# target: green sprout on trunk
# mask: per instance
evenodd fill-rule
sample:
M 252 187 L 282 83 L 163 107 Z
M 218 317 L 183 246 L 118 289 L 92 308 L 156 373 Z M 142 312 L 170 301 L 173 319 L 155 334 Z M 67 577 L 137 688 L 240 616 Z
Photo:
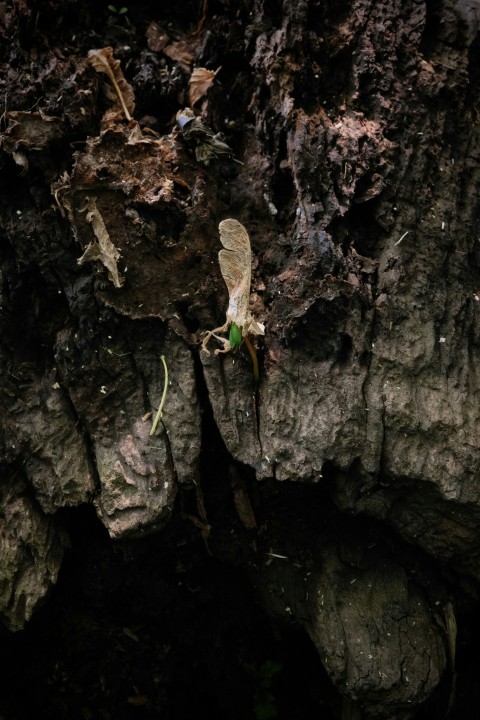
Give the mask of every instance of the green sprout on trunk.
M 118 9 L 117 9 L 115 5 L 111 4 L 110 3 L 107 7 L 108 10 L 114 14 L 122 15 L 128 12 L 128 8 L 124 6 Z
M 231 348 L 240 347 L 243 341 L 241 330 L 235 322 L 233 322 L 230 328 L 229 339 L 229 343 Z

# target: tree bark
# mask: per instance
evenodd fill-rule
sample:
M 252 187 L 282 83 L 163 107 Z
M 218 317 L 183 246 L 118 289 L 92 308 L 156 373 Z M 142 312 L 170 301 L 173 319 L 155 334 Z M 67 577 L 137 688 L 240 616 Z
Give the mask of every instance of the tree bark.
M 323 3 L 316 0 L 260 0 L 142 4 L 125 12 L 91 3 L 15 0 L 1 4 L 2 69 L 0 301 L 0 434 L 1 492 L 0 615 L 9 631 L 22 630 L 56 584 L 71 533 L 69 509 L 91 504 L 115 547 L 165 536 L 173 555 L 196 534 L 205 550 L 201 563 L 219 560 L 245 574 L 266 613 L 281 622 L 295 622 L 313 643 L 329 679 L 343 700 L 343 718 L 423 718 L 427 708 L 455 702 L 457 618 L 469 627 L 478 596 L 480 547 L 477 530 L 480 519 L 478 406 L 480 311 L 478 221 L 480 75 L 478 71 L 480 8 L 477 0 Z M 200 351 L 202 333 L 223 324 L 229 299 L 218 263 L 218 223 L 226 218 L 238 219 L 249 232 L 253 255 L 251 308 L 266 334 L 255 340 L 261 375 L 256 385 L 245 345 L 224 355 Z M 87 60 L 89 50 L 110 47 L 134 93 L 128 121 L 109 79 Z M 217 71 L 193 105 L 204 135 L 180 129 L 174 118 L 188 105 L 193 67 Z M 158 432 L 149 434 L 165 385 L 164 356 L 168 371 L 167 393 Z

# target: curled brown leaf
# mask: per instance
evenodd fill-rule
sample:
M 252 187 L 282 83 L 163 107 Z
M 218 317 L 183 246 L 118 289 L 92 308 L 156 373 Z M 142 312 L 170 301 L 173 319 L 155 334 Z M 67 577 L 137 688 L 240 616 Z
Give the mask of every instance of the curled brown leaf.
M 179 40 L 164 47 L 163 52 L 166 55 L 171 59 L 179 63 L 186 72 L 189 71 L 195 56 L 195 47 L 187 40 Z
M 189 98 L 190 106 L 192 107 L 208 92 L 221 68 L 220 66 L 215 72 L 202 67 L 194 69 L 189 80 Z
M 106 48 L 89 50 L 87 62 L 98 72 L 106 74 L 109 78 L 113 86 L 113 90 L 107 88 L 107 94 L 109 98 L 119 105 L 125 116 L 127 121 L 131 121 L 135 106 L 135 101 L 133 89 L 126 80 L 121 69 L 119 60 L 114 58 L 111 46 Z

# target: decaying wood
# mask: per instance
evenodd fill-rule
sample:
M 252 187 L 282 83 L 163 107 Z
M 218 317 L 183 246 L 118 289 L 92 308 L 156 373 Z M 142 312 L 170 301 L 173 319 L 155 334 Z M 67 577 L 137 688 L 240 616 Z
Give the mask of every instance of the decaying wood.
M 239 576 L 266 612 L 301 629 L 317 651 L 322 678 L 346 698 L 344 716 L 412 720 L 434 706 L 465 717 L 474 697 L 470 653 L 475 649 L 480 573 L 480 521 L 478 399 L 480 395 L 479 186 L 479 21 L 471 2 L 389 3 L 366 0 L 344 4 L 292 1 L 218 4 L 165 2 L 151 17 L 147 5 L 123 15 L 85 3 L 10 2 L 0 21 L 3 50 L 0 78 L 1 177 L 0 242 L 0 617 L 7 628 L 21 630 L 57 582 L 68 537 L 72 537 L 76 600 L 91 592 L 107 616 L 128 567 L 140 596 L 137 624 L 147 627 L 154 613 L 160 627 L 198 617 L 209 602 L 232 610 L 237 586 L 218 604 L 218 589 Z M 218 359 L 200 351 L 216 340 L 226 354 L 233 323 L 244 337 L 258 335 L 261 381 L 254 396 L 243 350 Z M 163 409 L 162 432 L 151 438 L 145 415 L 159 403 L 164 385 L 159 358 L 164 354 L 169 370 L 168 400 Z M 192 620 L 191 666 L 204 668 L 205 629 Z M 79 684 L 71 677 L 62 686 L 61 713 L 76 714 Z M 88 558 L 82 512 L 105 539 L 104 555 L 94 541 Z M 181 644 L 162 638 L 141 648 L 170 646 L 173 667 L 185 667 Z M 55 671 L 39 685 L 54 693 L 65 667 L 55 658 Z M 162 715 L 168 681 L 144 703 Z M 85 716 L 118 715 L 118 707 L 82 707 Z M 229 678 L 244 671 L 231 654 L 214 666 L 233 668 Z M 243 606 L 221 616 L 227 625 L 242 618 Z M 115 687 L 106 687 L 88 697 L 116 698 Z M 92 67 L 103 73 L 109 108 Z M 228 468 L 239 471 L 232 497 Z M 31 716 L 14 705 L 0 714 Z M 229 653 L 220 635 L 211 648 Z M 220 218 L 221 249 L 217 259 L 216 227 Z M 130 543 L 123 556 L 112 540 Z M 237 657 L 249 658 L 252 647 L 244 645 Z M 208 536 L 209 557 L 196 528 Z M 170 566 L 157 565 L 159 547 Z M 105 48 L 88 53 L 93 38 Z M 255 241 L 253 258 L 246 227 Z M 252 703 L 241 716 L 254 716 Z

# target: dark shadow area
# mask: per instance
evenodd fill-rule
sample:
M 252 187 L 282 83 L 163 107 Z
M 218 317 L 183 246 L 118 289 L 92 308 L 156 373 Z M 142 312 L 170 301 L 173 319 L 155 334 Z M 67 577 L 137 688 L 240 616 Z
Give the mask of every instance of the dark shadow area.
M 0 664 L 4 669 L 0 710 L 8 720 L 21 720 L 40 714 L 45 718 L 179 718 L 195 717 L 226 718 L 317 718 L 327 696 L 333 691 L 311 643 L 299 628 L 270 622 L 258 605 L 245 574 L 211 558 L 196 537 L 181 538 L 179 532 L 185 523 L 179 518 L 163 535 L 119 546 L 111 542 L 89 507 L 68 513 L 73 544 L 53 595 L 24 631 L 1 637 Z M 333 717 L 322 708 L 322 718 Z
M 3 669 L 0 711 L 5 720 L 22 720 L 37 716 L 61 720 L 155 718 L 170 720 L 198 717 L 264 720 L 268 718 L 341 720 L 343 700 L 330 681 L 306 632 L 291 619 L 272 619 L 260 605 L 248 567 L 264 562 L 270 548 L 289 557 L 297 568 L 314 569 L 319 557 L 319 542 L 333 530 L 338 538 L 355 537 L 383 548 L 405 566 L 412 582 L 423 588 L 433 605 L 444 591 L 453 599 L 458 627 L 456 667 L 449 663 L 443 680 L 426 705 L 414 717 L 420 720 L 474 720 L 476 713 L 479 626 L 475 585 L 454 577 L 451 570 L 434 566 L 429 559 L 372 518 L 350 517 L 338 511 L 327 496 L 333 468 L 324 468 L 325 486 L 267 482 L 255 484 L 242 467 L 238 469 L 251 496 L 259 528 L 250 534 L 235 518 L 224 467 L 229 455 L 213 432 L 208 446 L 215 451 L 202 460 L 206 511 L 212 530 L 206 537 L 191 519 L 199 510 L 195 490 L 182 490 L 171 522 L 161 533 L 141 540 L 112 543 L 90 505 L 64 512 L 61 518 L 71 537 L 71 548 L 66 557 L 58 584 L 48 601 L 21 633 L 0 633 L 0 665 Z M 212 422 L 207 410 L 205 433 Z

